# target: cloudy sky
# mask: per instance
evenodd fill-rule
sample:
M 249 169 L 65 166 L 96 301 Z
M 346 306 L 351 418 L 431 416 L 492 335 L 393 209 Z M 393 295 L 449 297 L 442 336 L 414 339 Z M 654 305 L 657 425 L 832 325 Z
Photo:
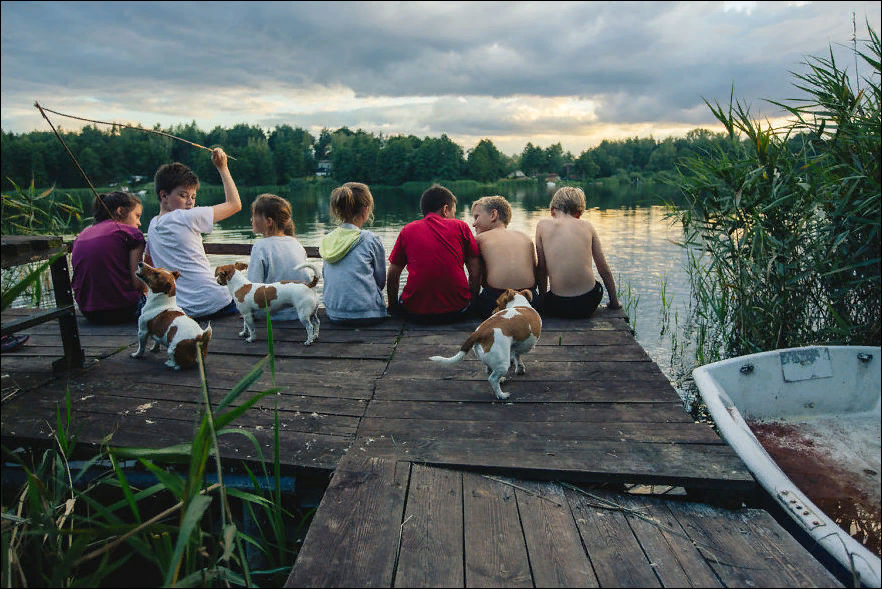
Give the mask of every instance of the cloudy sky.
M 520 153 L 528 141 L 544 148 L 558 142 L 575 155 L 607 138 L 682 136 L 695 127 L 719 129 L 702 98 L 727 104 L 731 89 L 760 118 L 780 116 L 764 99 L 785 100 L 803 95 L 794 89 L 791 72 L 802 72 L 807 56 L 828 56 L 831 46 L 841 66 L 854 73 L 855 61 L 849 52 L 855 15 L 858 39 L 867 38 L 866 21 L 880 31 L 880 2 L 833 2 L 354 2 L 3 2 L 0 23 L 2 102 L 0 125 L 5 132 L 51 130 L 33 106 L 35 101 L 49 109 L 96 120 L 167 127 L 193 121 L 204 131 L 245 122 L 268 129 L 285 123 L 314 133 L 344 126 L 387 135 L 448 136 L 467 151 L 487 137 L 506 154 Z M 83 123 L 53 116 L 53 123 L 73 130 Z

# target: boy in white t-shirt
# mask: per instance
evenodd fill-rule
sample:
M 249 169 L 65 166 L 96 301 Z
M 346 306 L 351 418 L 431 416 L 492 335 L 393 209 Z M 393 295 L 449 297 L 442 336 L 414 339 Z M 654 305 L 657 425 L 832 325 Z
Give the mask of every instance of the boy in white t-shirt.
M 219 285 L 214 276 L 202 242 L 202 234 L 211 232 L 214 224 L 235 214 L 242 209 L 238 191 L 227 166 L 227 156 L 221 148 L 215 148 L 212 152 L 212 161 L 218 169 L 224 188 L 225 202 L 217 205 L 197 207 L 195 201 L 199 185 L 198 176 L 187 166 L 177 162 L 161 166 L 155 174 L 155 189 L 160 201 L 160 213 L 150 221 L 147 238 L 147 258 L 150 265 L 182 273 L 176 282 L 176 303 L 192 318 L 202 320 L 238 312 L 227 287 Z

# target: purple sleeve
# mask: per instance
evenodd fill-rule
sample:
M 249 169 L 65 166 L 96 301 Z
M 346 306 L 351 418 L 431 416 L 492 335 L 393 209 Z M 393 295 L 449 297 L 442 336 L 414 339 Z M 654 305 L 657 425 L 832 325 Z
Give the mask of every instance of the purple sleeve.
M 140 229 L 126 225 L 122 225 L 127 236 L 126 243 L 126 247 L 130 250 L 146 244 L 146 241 L 143 233 Z

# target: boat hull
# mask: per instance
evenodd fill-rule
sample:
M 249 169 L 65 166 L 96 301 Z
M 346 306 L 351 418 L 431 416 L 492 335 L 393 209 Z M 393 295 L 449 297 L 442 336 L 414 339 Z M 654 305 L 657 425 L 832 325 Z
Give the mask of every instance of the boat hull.
M 880 362 L 882 358 L 879 347 L 847 346 L 809 346 L 742 356 L 700 367 L 692 372 L 703 400 L 721 435 L 733 448 L 767 492 L 803 530 L 848 571 L 855 573 L 863 585 L 880 587 L 880 558 L 843 529 L 807 495 L 811 484 L 826 492 L 841 482 L 840 492 L 846 495 L 844 504 L 864 504 L 867 509 L 876 509 L 877 527 L 880 496 Z M 831 505 L 819 501 L 829 512 Z M 794 474 L 792 479 L 782 468 Z

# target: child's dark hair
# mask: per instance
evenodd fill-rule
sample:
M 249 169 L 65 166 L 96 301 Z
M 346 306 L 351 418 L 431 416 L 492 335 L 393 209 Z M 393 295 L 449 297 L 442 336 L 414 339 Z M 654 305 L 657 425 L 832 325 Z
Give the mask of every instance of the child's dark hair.
M 180 186 L 198 189 L 200 184 L 198 176 L 186 165 L 175 161 L 174 163 L 162 165 L 157 171 L 154 178 L 155 191 L 158 197 L 163 189 L 167 194 L 171 193 L 174 189 Z
M 423 192 L 420 202 L 421 211 L 424 216 L 429 213 L 436 212 L 440 210 L 444 205 L 448 205 L 452 208 L 456 206 L 457 199 L 453 193 L 448 189 L 438 184 L 434 184 Z
M 355 182 L 348 182 L 333 190 L 330 197 L 330 208 L 333 215 L 344 222 L 352 223 L 365 210 L 369 211 L 365 221 L 372 222 L 373 218 L 374 201 L 369 188 L 366 184 Z
M 109 193 L 97 195 L 93 202 L 93 215 L 96 222 L 99 222 L 111 219 L 118 221 L 126 217 L 133 208 L 141 204 L 140 198 L 132 193 L 121 191 L 117 191 Z M 123 208 L 122 214 L 117 216 L 116 210 L 121 207 Z
M 274 194 L 265 193 L 258 196 L 252 205 L 252 214 L 256 214 L 268 219 L 272 219 L 276 228 L 281 228 L 285 235 L 293 237 L 295 234 L 295 227 L 292 217 L 292 207 L 288 201 Z

